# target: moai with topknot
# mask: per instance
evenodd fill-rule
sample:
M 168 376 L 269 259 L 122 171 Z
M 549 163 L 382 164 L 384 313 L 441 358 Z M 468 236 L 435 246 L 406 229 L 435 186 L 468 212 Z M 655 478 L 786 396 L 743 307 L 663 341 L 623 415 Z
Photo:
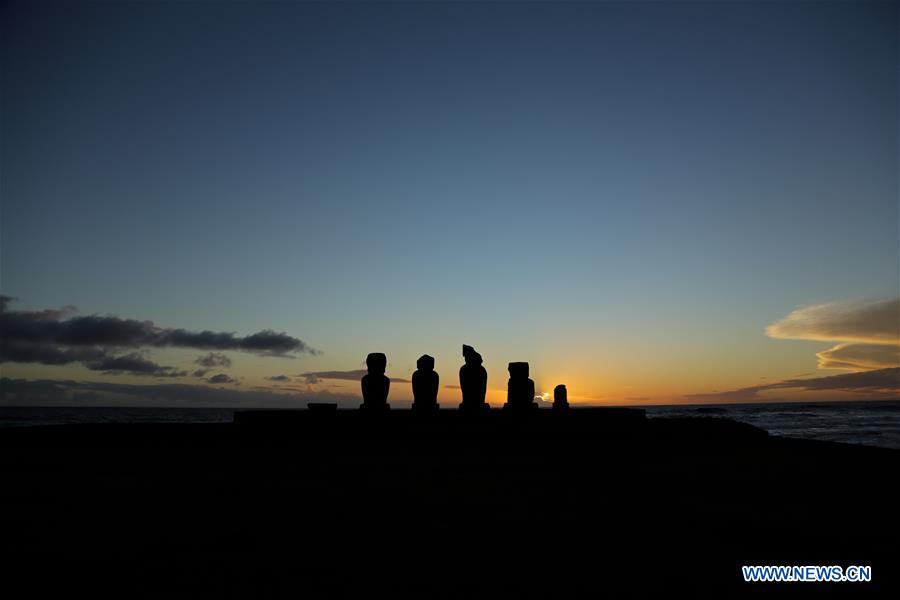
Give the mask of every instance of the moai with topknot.
M 475 412 L 490 409 L 489 405 L 485 402 L 487 381 L 487 371 L 482 365 L 483 361 L 481 355 L 471 346 L 463 345 L 463 353 L 465 364 L 460 368 L 459 375 L 462 398 L 460 409 Z

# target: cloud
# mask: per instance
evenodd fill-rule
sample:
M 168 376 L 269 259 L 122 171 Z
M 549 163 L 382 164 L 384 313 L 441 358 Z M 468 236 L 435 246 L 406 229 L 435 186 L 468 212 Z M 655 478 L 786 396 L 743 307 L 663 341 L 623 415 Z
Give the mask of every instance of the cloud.
M 0 317 L 0 333 L 5 341 L 25 344 L 66 346 L 70 347 L 97 346 L 108 348 L 175 347 L 209 350 L 235 350 L 270 356 L 287 356 L 300 353 L 316 354 L 320 353 L 304 342 L 285 333 L 268 329 L 242 337 L 232 332 L 194 331 L 158 327 L 151 321 L 141 321 L 110 316 L 91 315 L 66 318 L 68 309 L 47 311 L 6 311 L 7 296 Z
M 298 377 L 304 377 L 307 384 L 312 385 L 317 383 L 321 380 L 344 380 L 359 381 L 363 376 L 367 374 L 367 370 L 363 369 L 358 370 L 338 371 L 321 371 L 300 373 Z M 410 383 L 410 379 L 388 376 L 392 382 L 406 383 Z
M 205 377 L 210 370 L 231 367 L 231 359 L 220 351 L 226 350 L 246 352 L 264 356 L 292 357 L 298 354 L 320 354 L 300 339 L 268 329 L 242 337 L 231 332 L 195 331 L 157 327 L 153 322 L 99 315 L 71 316 L 75 307 L 37 311 L 11 311 L 7 309 L 14 298 L 2 295 L 0 304 L 0 362 L 35 363 L 53 365 L 83 364 L 90 370 L 111 374 L 131 374 L 161 377 L 184 377 L 188 372 L 156 364 L 145 356 L 146 349 L 168 347 L 191 348 L 211 351 L 195 360 L 200 367 L 191 374 L 196 377 Z
M 857 371 L 863 371 L 876 369 L 891 368 L 900 366 L 900 345 L 874 344 L 850 344 L 838 344 L 831 348 L 817 353 L 818 361 L 818 367 L 822 369 L 843 369 Z
M 7 406 L 71 406 L 79 402 L 96 406 L 218 407 L 225 408 L 302 408 L 310 401 L 325 400 L 336 403 L 343 408 L 358 408 L 360 401 L 359 396 L 304 391 L 297 393 L 269 390 L 245 390 L 178 383 L 132 384 L 109 382 L 83 382 L 68 380 L 35 380 L 0 378 L 0 404 Z
M 766 332 L 770 337 L 782 339 L 796 339 L 828 341 L 857 342 L 875 344 L 897 344 L 900 339 L 900 298 L 884 300 L 860 300 L 835 302 L 804 307 L 793 311 L 789 315 L 766 328 Z
M 900 368 L 889 368 L 806 379 L 789 379 L 778 382 L 746 387 L 728 391 L 691 394 L 683 397 L 691 400 L 712 401 L 751 401 L 760 399 L 758 393 L 762 391 L 781 389 L 793 389 L 803 391 L 827 391 L 862 392 L 880 396 L 900 394 Z
M 457 385 L 445 385 L 444 387 L 448 389 L 457 389 L 457 390 L 461 389 L 461 386 Z
M 75 363 L 84 364 L 89 370 L 103 372 L 107 374 L 130 374 L 163 377 L 178 377 L 186 375 L 187 371 L 180 371 L 172 367 L 158 365 L 137 352 L 117 355 L 97 347 L 77 348 L 62 348 L 46 345 L 11 343 L 3 341 L 1 354 L 3 362 L 36 363 L 59 366 Z
M 22 343 L 0 338 L 0 362 L 37 363 L 52 365 L 65 365 L 78 362 L 85 362 L 101 360 L 109 355 L 105 350 L 93 347 L 81 348 L 62 348 L 51 345 Z
M 896 367 L 900 366 L 900 298 L 880 300 L 857 300 L 827 303 L 800 308 L 766 328 L 766 334 L 773 338 L 841 342 L 827 350 L 817 353 L 819 369 L 842 369 L 856 371 Z
M 238 383 L 237 380 L 224 373 L 219 373 L 208 378 L 207 381 L 212 384 L 234 384 Z
M 773 384 L 769 384 L 774 388 L 800 388 L 806 390 L 876 391 L 877 392 L 896 393 L 900 392 L 900 368 L 892 368 L 873 370 L 864 372 L 843 374 L 807 379 L 792 379 Z
M 291 380 L 290 376 L 285 375 L 281 374 L 283 375 L 278 375 L 265 377 L 265 379 L 272 381 L 281 382 L 287 382 Z
M 222 353 L 214 352 L 210 352 L 199 357 L 193 362 L 204 367 L 211 368 L 216 367 L 227 368 L 232 366 L 232 362 L 230 358 Z
M 368 371 L 364 369 L 359 370 L 341 371 L 327 371 L 307 372 L 299 374 L 300 377 L 306 378 L 306 383 L 311 384 L 317 383 L 321 380 L 352 380 L 359 381 Z
M 133 352 L 124 355 L 116 356 L 106 356 L 99 360 L 86 363 L 87 368 L 94 371 L 101 371 L 106 374 L 122 374 L 145 375 L 159 377 L 184 377 L 188 372 L 178 370 L 174 367 L 162 366 L 146 358 L 140 352 Z
M 216 368 L 228 368 L 232 366 L 232 362 L 230 358 L 223 353 L 215 352 L 210 352 L 196 358 L 194 363 L 202 366 L 191 373 L 193 377 L 203 378 L 210 372 Z

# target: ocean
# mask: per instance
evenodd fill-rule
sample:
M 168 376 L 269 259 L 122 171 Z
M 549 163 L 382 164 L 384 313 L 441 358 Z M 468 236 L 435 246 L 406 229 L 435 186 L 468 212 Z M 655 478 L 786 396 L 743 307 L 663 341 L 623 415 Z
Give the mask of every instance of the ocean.
M 663 406 L 646 407 L 648 418 L 673 417 L 708 417 L 725 418 L 747 423 L 766 430 L 772 435 L 895 448 L 900 449 L 900 400 L 876 401 L 733 404 Z
M 882 401 L 736 404 L 659 406 L 645 406 L 648 418 L 683 417 L 702 417 L 725 418 L 748 423 L 766 430 L 773 435 L 877 446 L 900 449 L 900 400 Z M 214 423 L 231 422 L 234 409 L 206 408 L 34 407 L 0 407 L 0 427 L 51 425 L 83 423 L 187 422 L 194 423 Z

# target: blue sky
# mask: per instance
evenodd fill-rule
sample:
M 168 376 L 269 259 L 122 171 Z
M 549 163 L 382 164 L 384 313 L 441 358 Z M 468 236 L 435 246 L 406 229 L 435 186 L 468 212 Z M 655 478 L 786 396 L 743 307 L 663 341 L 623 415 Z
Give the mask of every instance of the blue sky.
M 772 339 L 764 329 L 802 306 L 898 296 L 898 8 L 894 2 L 548 3 L 147 3 L 8 4 L 3 13 L 1 289 L 24 311 L 75 305 L 81 313 L 149 320 L 163 327 L 250 333 L 264 329 L 284 330 L 323 352 L 293 360 L 252 356 L 234 364 L 248 382 L 279 373 L 359 369 L 368 351 L 386 351 L 395 376 L 408 377 L 419 354 L 434 354 L 446 382 L 455 377 L 462 342 L 480 348 L 497 389 L 505 387 L 505 362 L 528 359 L 540 387 L 575 381 L 569 394 L 588 401 L 698 393 L 816 370 L 816 353 L 828 343 Z M 100 376 L 67 367 L 7 363 L 3 376 Z

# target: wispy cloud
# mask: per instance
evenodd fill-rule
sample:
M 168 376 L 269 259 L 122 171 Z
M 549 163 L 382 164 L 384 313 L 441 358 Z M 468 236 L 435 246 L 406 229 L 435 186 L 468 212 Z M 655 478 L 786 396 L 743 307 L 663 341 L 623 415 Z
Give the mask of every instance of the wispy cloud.
M 683 397 L 695 401 L 751 401 L 760 399 L 759 392 L 770 390 L 824 391 L 836 391 L 865 393 L 875 396 L 895 395 L 900 394 L 900 367 L 882 369 L 805 379 L 789 379 L 777 382 L 746 387 L 727 391 L 691 394 Z
M 817 353 L 819 369 L 841 369 L 861 371 L 895 367 L 900 365 L 900 345 L 894 344 L 840 344 L 831 348 Z
M 900 339 L 900 298 L 886 300 L 861 300 L 834 302 L 805 307 L 795 310 L 784 318 L 768 326 L 765 330 L 770 337 L 785 339 L 803 339 L 807 340 L 856 342 L 877 344 L 882 343 L 888 344 L 895 343 Z
M 310 385 L 316 384 L 321 380 L 346 380 L 359 381 L 368 371 L 363 369 L 358 370 L 338 371 L 318 371 L 301 373 L 297 376 L 305 378 L 305 382 Z M 392 382 L 410 383 L 409 379 L 390 376 Z
M 817 353 L 819 368 L 861 371 L 895 367 L 900 366 L 900 299 L 859 300 L 835 302 L 804 307 L 796 310 L 766 328 L 766 333 L 772 338 L 840 342 L 831 348 Z

